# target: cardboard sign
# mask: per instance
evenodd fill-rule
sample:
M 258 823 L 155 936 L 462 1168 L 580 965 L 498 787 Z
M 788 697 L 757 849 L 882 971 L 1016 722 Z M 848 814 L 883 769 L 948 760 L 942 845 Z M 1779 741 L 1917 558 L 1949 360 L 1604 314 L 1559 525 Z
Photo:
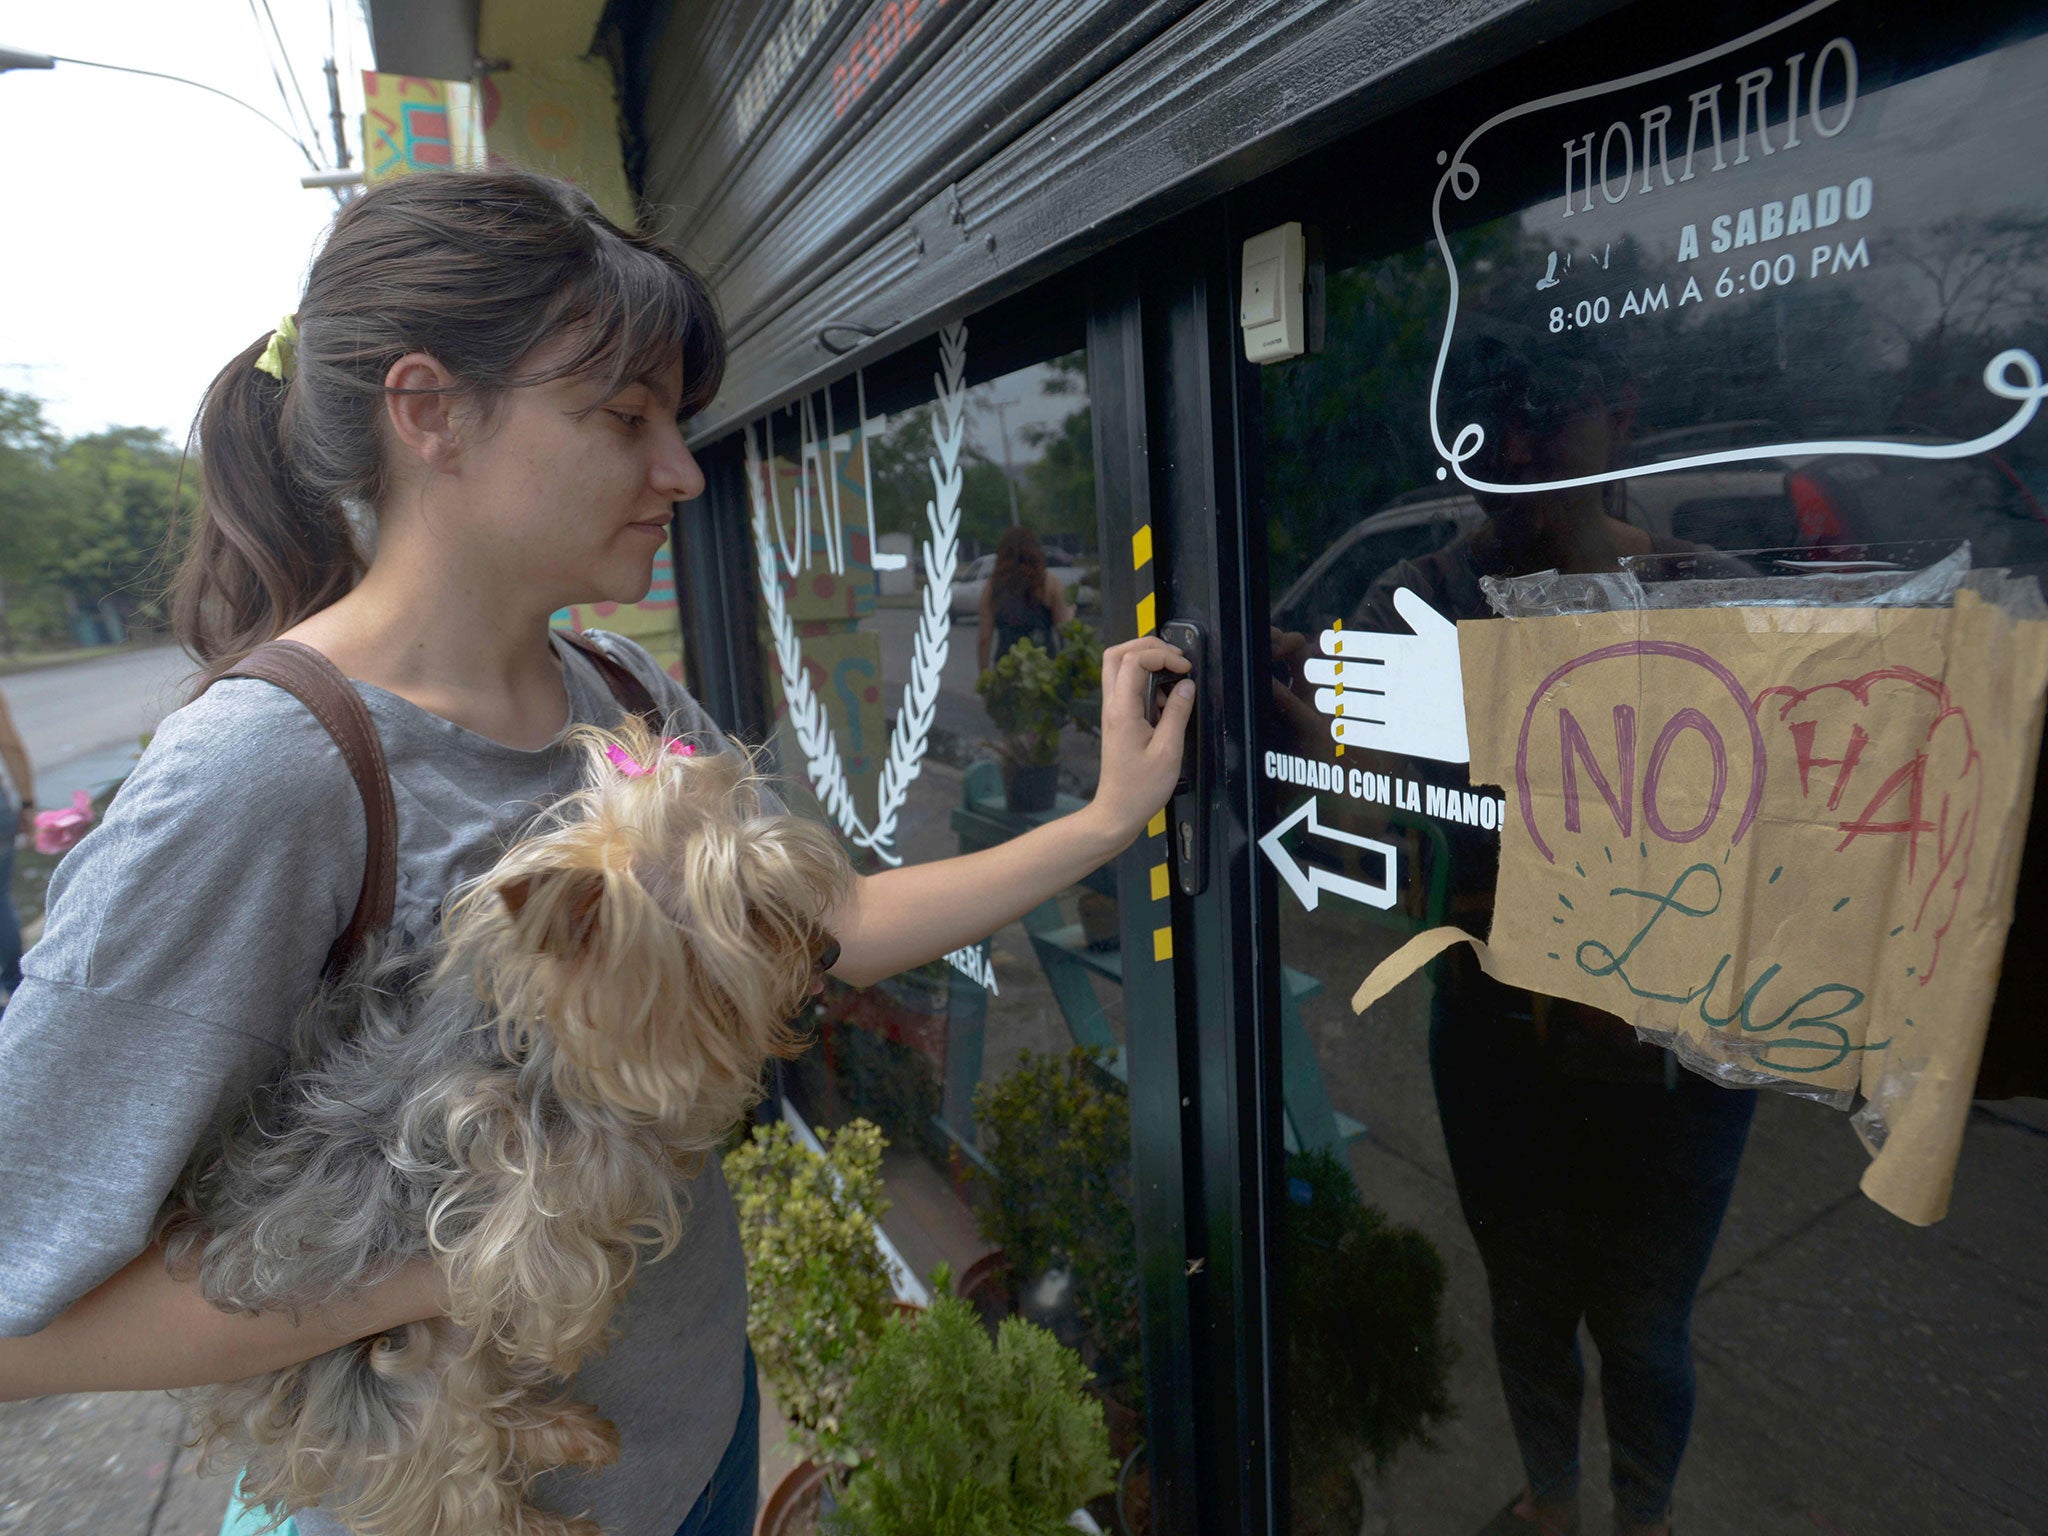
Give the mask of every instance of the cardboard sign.
M 1618 1015 L 1731 1082 L 1786 1082 L 1865 1097 L 1859 1128 L 1875 1157 L 1861 1188 L 1887 1210 L 1922 1225 L 1944 1215 L 2012 908 L 2048 685 L 2048 621 L 2016 620 L 1966 590 L 1951 609 L 1708 608 L 1467 622 L 1459 626 L 1474 781 L 1502 785 L 1508 804 L 1492 935 L 1479 949 L 1484 968 L 1504 983 L 1585 1003 Z M 1359 1012 L 1464 934 L 1441 928 L 1418 937 L 1373 971 L 1352 1001 Z

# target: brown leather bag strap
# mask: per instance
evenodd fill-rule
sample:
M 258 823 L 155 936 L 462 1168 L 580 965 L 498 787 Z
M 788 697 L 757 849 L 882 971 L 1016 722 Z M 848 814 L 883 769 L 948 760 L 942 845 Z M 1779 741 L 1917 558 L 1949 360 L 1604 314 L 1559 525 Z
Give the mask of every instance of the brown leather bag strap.
M 605 680 L 615 699 L 625 711 L 639 717 L 651 731 L 660 732 L 664 724 L 663 712 L 646 686 L 636 674 L 612 656 L 599 644 L 584 633 L 559 629 L 560 637 L 592 660 Z
M 392 920 L 395 893 L 397 836 L 395 804 L 381 740 L 362 697 L 339 669 L 317 650 L 298 642 L 278 639 L 260 646 L 221 676 L 253 678 L 273 684 L 296 697 L 325 728 L 344 758 L 361 794 L 366 821 L 366 854 L 361 891 L 349 925 L 330 948 L 324 974 L 334 978 L 354 959 L 369 936 L 386 928 Z

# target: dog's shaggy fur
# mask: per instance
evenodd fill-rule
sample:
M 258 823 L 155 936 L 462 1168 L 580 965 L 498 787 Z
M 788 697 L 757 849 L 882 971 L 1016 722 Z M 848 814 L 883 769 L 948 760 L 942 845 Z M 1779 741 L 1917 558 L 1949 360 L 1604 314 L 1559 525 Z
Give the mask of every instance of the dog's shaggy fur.
M 205 1447 L 246 1458 L 243 1498 L 277 1512 L 320 1505 L 364 1536 L 597 1536 L 592 1522 L 544 1513 L 524 1499 L 531 1478 L 552 1466 L 602 1467 L 617 1456 L 612 1426 L 561 1394 L 562 1379 L 607 1341 L 613 1311 L 644 1249 L 665 1254 L 680 1235 L 679 1187 L 755 1098 L 765 1059 L 798 1049 L 791 1025 L 814 985 L 826 916 L 847 888 L 849 866 L 830 834 L 806 820 L 766 812 L 760 781 L 737 753 L 674 754 L 631 725 L 617 733 L 582 731 L 590 787 L 565 801 L 453 903 L 431 953 L 363 962 L 300 1023 L 291 1068 L 195 1156 L 160 1222 L 169 1261 L 222 1309 L 307 1311 L 343 1301 L 415 1258 L 432 1258 L 446 1282 L 449 1315 L 355 1343 L 294 1367 L 196 1395 Z M 650 772 L 625 774 L 605 756 L 616 745 Z

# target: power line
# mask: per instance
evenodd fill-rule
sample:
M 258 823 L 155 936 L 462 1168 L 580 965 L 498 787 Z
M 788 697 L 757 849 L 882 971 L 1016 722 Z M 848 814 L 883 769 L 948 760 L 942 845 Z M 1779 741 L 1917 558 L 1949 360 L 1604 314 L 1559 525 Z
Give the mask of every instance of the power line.
M 293 142 L 316 171 L 323 169 L 297 133 L 246 101 L 214 86 L 180 76 L 157 71 L 59 55 L 50 55 L 55 62 L 126 73 L 184 84 L 213 94 L 233 103 L 254 115 Z
M 261 0 L 261 7 L 276 49 L 276 56 L 284 74 L 290 83 L 300 111 L 302 121 L 316 145 L 320 142 L 319 124 L 311 109 L 292 61 L 291 51 L 284 41 L 270 4 L 270 0 Z
M 287 116 L 292 121 L 293 135 L 316 170 L 325 168 L 306 145 L 304 135 L 306 121 L 310 119 L 310 112 L 303 118 L 294 114 L 292 97 L 285 84 L 285 73 L 289 68 L 289 54 L 283 54 L 284 68 L 280 69 L 279 58 L 282 48 L 282 37 L 277 37 L 278 52 L 273 52 L 270 40 L 266 37 L 263 17 L 258 11 L 258 0 L 248 0 L 251 17 Z M 316 123 L 310 130 L 313 143 L 320 140 Z M 276 37 L 274 18 L 271 23 L 271 36 Z M 302 93 L 298 105 L 305 111 Z M 267 13 L 267 0 L 263 8 Z
M 315 142 L 319 143 L 319 122 L 304 94 L 301 81 L 292 63 L 291 51 L 287 46 L 277 23 L 269 0 L 262 0 L 262 9 L 277 47 L 279 58 L 290 81 L 305 122 Z

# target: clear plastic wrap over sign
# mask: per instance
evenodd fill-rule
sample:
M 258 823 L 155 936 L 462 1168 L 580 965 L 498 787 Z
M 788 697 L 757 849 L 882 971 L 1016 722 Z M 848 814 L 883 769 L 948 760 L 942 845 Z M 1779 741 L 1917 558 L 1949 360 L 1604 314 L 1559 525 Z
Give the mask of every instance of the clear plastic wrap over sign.
M 1720 554 L 1653 558 L 1601 576 L 1548 573 L 1484 584 L 1499 619 L 1459 626 L 1473 781 L 1503 785 L 1508 803 L 1492 932 L 1475 950 L 1498 980 L 1614 1012 L 1697 1071 L 1732 1085 L 1782 1087 L 1849 1109 L 1873 1159 L 1863 1189 L 1905 1220 L 1926 1223 L 1944 1214 L 2011 912 L 2048 682 L 2048 615 L 2035 582 L 1971 568 L 1964 547 L 1921 566 L 1758 572 L 1760 563 Z M 1353 1000 L 1360 1010 L 1464 934 L 1442 928 L 1418 937 L 1374 970 Z

